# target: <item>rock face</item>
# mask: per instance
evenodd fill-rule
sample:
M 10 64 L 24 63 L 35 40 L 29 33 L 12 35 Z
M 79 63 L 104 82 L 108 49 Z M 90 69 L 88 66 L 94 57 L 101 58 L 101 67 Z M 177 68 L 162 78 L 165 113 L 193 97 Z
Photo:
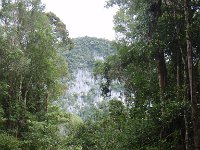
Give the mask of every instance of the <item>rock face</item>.
M 79 115 L 80 116 L 84 119 L 85 118 L 91 117 L 92 115 L 98 107 L 99 103 L 101 103 L 103 99 L 101 96 L 101 91 L 99 86 L 98 81 L 95 80 L 93 76 L 93 72 L 95 61 L 99 60 L 103 61 L 107 56 L 112 55 L 115 53 L 115 49 L 110 45 L 112 45 L 110 41 L 104 39 L 100 39 L 88 37 L 81 37 L 83 38 L 79 38 L 73 39 L 74 45 L 75 45 L 73 49 L 66 54 L 66 60 L 68 61 L 69 67 L 69 80 L 65 81 L 68 86 L 68 89 L 63 97 L 63 102 L 64 102 L 63 106 L 66 110 Z M 119 97 L 119 93 L 115 92 L 111 92 L 114 93 L 111 95 Z
M 88 93 L 92 86 L 94 86 L 95 82 L 93 77 L 91 73 L 91 71 L 89 71 L 86 67 L 85 69 L 81 69 L 77 70 L 78 71 L 74 73 L 75 78 L 76 82 L 75 80 L 74 85 L 69 88 L 69 92 L 72 93 Z

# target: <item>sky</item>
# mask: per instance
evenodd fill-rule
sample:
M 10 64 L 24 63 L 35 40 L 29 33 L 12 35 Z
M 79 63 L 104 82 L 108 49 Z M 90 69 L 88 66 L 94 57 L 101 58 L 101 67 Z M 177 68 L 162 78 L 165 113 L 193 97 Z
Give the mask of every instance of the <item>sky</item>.
M 116 8 L 105 8 L 105 1 L 107 0 L 42 0 L 42 1 L 46 6 L 46 11 L 51 11 L 57 15 L 66 25 L 66 27 L 69 32 L 69 36 L 72 38 L 87 36 L 101 38 L 109 39 L 110 40 L 114 40 L 115 38 L 115 34 L 113 28 L 114 24 L 113 23 L 113 16 L 116 12 Z

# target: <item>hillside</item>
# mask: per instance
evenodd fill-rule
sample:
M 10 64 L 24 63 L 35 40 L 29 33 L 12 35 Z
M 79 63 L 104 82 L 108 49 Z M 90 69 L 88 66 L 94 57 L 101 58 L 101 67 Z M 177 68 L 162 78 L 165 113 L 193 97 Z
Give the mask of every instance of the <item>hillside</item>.
M 72 39 L 75 47 L 66 54 L 66 59 L 68 62 L 69 72 L 69 76 L 68 80 L 63 81 L 68 85 L 68 89 L 63 97 L 64 106 L 63 104 L 64 109 L 79 115 L 80 116 L 85 119 L 93 116 L 92 114 L 94 113 L 102 99 L 101 94 L 101 90 L 100 92 L 98 81 L 95 81 L 93 74 L 94 65 L 97 60 L 101 60 L 103 61 L 107 56 L 115 54 L 116 50 L 112 47 L 112 42 L 109 41 L 104 39 L 100 39 L 92 37 L 86 37 L 83 37 Z

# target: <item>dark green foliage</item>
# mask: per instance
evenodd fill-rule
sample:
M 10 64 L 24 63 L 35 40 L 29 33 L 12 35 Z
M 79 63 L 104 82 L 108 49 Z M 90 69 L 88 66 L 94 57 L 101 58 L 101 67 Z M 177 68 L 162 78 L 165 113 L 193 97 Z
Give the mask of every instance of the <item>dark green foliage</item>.
M 2 0 L 0 11 L 0 149 L 5 150 L 41 150 L 48 149 L 57 150 L 61 149 L 94 150 L 186 150 L 194 149 L 199 150 L 200 144 L 199 132 L 200 122 L 199 116 L 200 110 L 199 106 L 200 90 L 200 44 L 199 40 L 200 12 L 199 2 L 194 0 L 175 1 L 149 0 L 108 0 L 107 7 L 118 5 L 119 9 L 114 19 L 115 27 L 118 36 L 115 45 L 117 54 L 108 40 L 86 37 L 70 40 L 64 24 L 54 13 L 45 13 L 40 0 L 26 0 L 10 1 Z M 81 100 L 88 104 L 82 108 L 79 115 L 85 119 L 84 123 L 80 117 L 64 112 L 52 103 L 64 92 L 67 72 L 67 64 L 61 54 L 65 54 L 69 64 L 70 82 L 73 82 L 74 75 L 81 69 L 86 68 L 90 71 L 94 70 L 95 77 L 99 80 L 104 98 L 109 97 L 112 89 L 117 89 L 121 94 L 119 100 L 114 99 L 93 104 L 97 93 L 95 88 L 91 88 L 88 93 L 82 93 Z M 71 106 L 76 101 L 80 95 L 74 94 L 69 96 Z M 65 52 L 73 47 L 72 40 L 74 44 L 74 50 Z M 88 81 L 85 85 L 89 85 Z
M 156 1 L 143 0 L 139 1 L 135 0 L 130 1 L 128 0 L 109 0 L 107 6 L 118 5 L 119 9 L 115 17 L 115 29 L 118 35 L 116 47 L 118 51 L 116 55 L 108 57 L 105 62 L 98 61 L 95 66 L 95 73 L 97 77 L 101 79 L 101 87 L 104 96 L 109 96 L 112 81 L 116 81 L 123 85 L 123 89 L 125 104 L 123 105 L 119 102 L 115 101 L 111 101 L 109 107 L 109 114 L 94 122 L 86 123 L 86 127 L 77 133 L 86 135 L 82 138 L 83 148 L 88 149 L 115 149 L 126 150 L 130 149 L 145 150 L 156 150 L 160 149 L 167 150 L 186 150 L 193 149 L 198 150 L 200 142 L 199 137 L 199 125 L 200 121 L 199 116 L 199 86 L 200 82 L 199 77 L 199 26 L 199 2 L 195 1 L 168 1 L 154 0 Z M 188 54 L 189 49 L 193 58 Z M 191 89 L 197 92 L 192 93 Z M 192 47 L 189 47 L 191 42 Z
M 59 109 L 51 109 L 52 102 L 60 96 L 64 89 L 64 85 L 61 81 L 62 77 L 66 76 L 67 72 L 67 67 L 66 62 L 61 54 L 60 48 L 68 50 L 71 42 L 64 24 L 57 18 L 62 28 L 55 30 L 50 19 L 51 18 L 44 13 L 44 8 L 40 0 L 28 0 L 26 1 L 21 0 L 17 1 L 1 1 L 2 5 L 0 9 L 0 130 L 2 131 L 0 135 L 0 149 L 10 150 L 25 149 L 33 149 L 37 150 L 44 149 L 60 149 L 64 144 L 62 143 L 65 138 L 58 133 L 60 129 L 61 124 L 69 123 L 70 116 Z

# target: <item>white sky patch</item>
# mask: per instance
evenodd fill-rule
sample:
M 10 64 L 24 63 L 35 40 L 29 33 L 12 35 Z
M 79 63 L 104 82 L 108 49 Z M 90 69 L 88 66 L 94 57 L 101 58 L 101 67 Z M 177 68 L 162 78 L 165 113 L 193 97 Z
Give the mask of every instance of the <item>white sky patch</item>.
M 111 40 L 115 39 L 115 33 L 113 29 L 114 24 L 113 23 L 113 16 L 115 13 L 117 9 L 111 8 L 108 9 L 104 7 L 105 5 L 105 1 L 107 0 L 42 0 L 43 3 L 46 4 L 46 10 L 54 12 L 66 25 L 67 30 L 68 29 L 70 37 L 74 38 L 78 37 L 87 36 L 94 37 L 103 38 Z

